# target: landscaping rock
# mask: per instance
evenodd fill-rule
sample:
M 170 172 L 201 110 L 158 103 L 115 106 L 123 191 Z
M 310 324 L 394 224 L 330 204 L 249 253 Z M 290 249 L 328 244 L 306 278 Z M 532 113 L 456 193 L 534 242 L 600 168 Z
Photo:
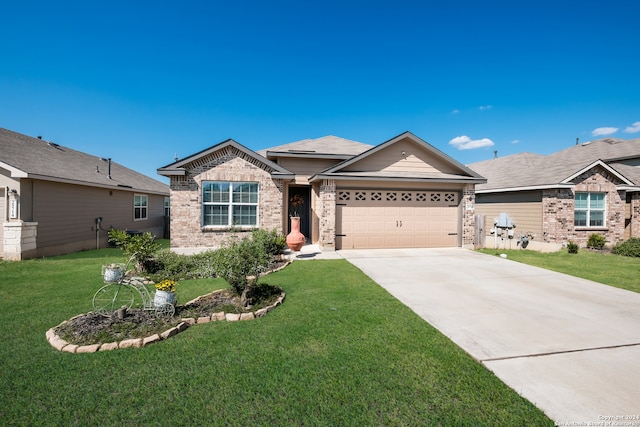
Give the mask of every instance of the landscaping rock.
M 58 336 L 54 334 L 54 335 L 49 341 L 51 345 L 55 348 L 60 351 L 65 347 L 69 345 L 69 343 L 62 339 Z
M 142 345 L 144 346 L 155 343 L 161 340 L 161 338 L 159 334 L 154 334 L 154 335 L 147 337 L 143 339 L 143 343 Z
M 240 316 L 240 320 L 243 321 L 247 320 L 251 320 L 255 319 L 254 313 L 250 312 L 248 313 L 241 313 Z
M 118 342 L 110 342 L 112 343 L 107 343 L 103 344 L 100 346 L 99 351 L 106 351 L 118 349 Z
M 93 345 L 88 345 L 80 346 L 76 349 L 76 353 L 93 353 L 98 351 L 101 345 L 102 344 L 91 344 Z
M 142 347 L 143 339 L 139 338 L 137 339 L 129 339 L 121 341 L 119 345 L 119 348 L 129 348 L 131 347 L 138 348 Z
M 162 333 L 161 336 L 162 339 L 167 339 L 171 337 L 176 335 L 179 332 L 177 328 L 175 327 L 173 327 Z
M 185 322 L 181 322 L 181 323 L 176 326 L 176 327 L 178 330 L 178 332 L 182 332 L 189 328 L 189 324 Z
M 211 317 L 209 316 L 202 316 L 204 317 L 199 317 L 197 321 L 198 324 L 205 323 L 207 323 L 211 321 Z
M 212 320 L 217 321 L 222 321 L 226 319 L 225 312 L 217 312 L 219 313 L 214 313 L 212 316 Z
M 231 322 L 236 321 L 238 321 L 240 318 L 240 314 L 232 313 L 227 313 L 225 316 L 226 320 Z
M 185 323 L 192 325 L 196 324 L 196 319 L 194 318 L 182 318 L 181 320 Z
M 75 353 L 77 349 L 80 346 L 73 344 L 70 344 L 66 345 L 60 350 L 64 352 Z
M 262 308 L 264 309 L 260 309 L 255 312 L 255 317 L 258 318 L 265 316 L 268 312 L 267 308 Z

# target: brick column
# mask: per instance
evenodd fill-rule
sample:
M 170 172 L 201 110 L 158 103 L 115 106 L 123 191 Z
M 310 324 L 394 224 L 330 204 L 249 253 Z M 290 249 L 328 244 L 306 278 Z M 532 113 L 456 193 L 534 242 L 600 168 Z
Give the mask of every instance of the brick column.
M 319 217 L 319 245 L 321 250 L 330 251 L 335 250 L 336 211 L 336 186 L 334 180 L 323 180 L 320 186 L 318 205 Z
M 463 200 L 461 201 L 462 213 L 462 247 L 472 247 L 474 243 L 475 223 L 475 184 L 466 184 L 463 189 Z
M 14 221 L 16 222 L 6 222 L 3 224 L 4 228 L 4 259 L 9 260 L 16 261 L 36 256 L 37 243 L 36 240 L 38 222 L 33 222 Z

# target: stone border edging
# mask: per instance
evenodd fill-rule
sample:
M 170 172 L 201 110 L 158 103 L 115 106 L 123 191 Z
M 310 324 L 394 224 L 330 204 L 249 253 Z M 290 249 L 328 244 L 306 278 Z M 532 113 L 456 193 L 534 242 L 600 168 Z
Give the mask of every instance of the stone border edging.
M 72 353 L 94 353 L 94 352 L 128 348 L 141 348 L 146 346 L 172 337 L 185 330 L 191 325 L 207 323 L 214 321 L 242 321 L 251 320 L 265 316 L 269 312 L 282 304 L 286 296 L 286 292 L 282 292 L 274 304 L 258 310 L 254 312 L 240 313 L 228 313 L 222 312 L 214 313 L 210 316 L 205 316 L 197 318 L 183 318 L 181 323 L 176 326 L 169 329 L 160 334 L 156 334 L 143 338 L 137 338 L 127 339 L 117 342 L 92 344 L 88 345 L 78 345 L 69 343 L 58 336 L 55 332 L 57 328 L 74 319 L 82 315 L 75 316 L 49 329 L 45 334 L 48 342 L 55 348 L 60 351 Z M 218 290 L 200 297 L 188 302 L 185 306 L 192 304 L 200 299 L 225 290 Z

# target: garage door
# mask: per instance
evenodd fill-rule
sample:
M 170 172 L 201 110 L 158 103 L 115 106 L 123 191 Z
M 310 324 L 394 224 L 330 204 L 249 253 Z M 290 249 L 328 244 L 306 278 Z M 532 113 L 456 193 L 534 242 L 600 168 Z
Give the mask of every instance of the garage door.
M 338 189 L 336 197 L 336 249 L 343 249 L 434 247 L 458 247 L 459 213 L 459 193 L 448 191 L 411 191 Z

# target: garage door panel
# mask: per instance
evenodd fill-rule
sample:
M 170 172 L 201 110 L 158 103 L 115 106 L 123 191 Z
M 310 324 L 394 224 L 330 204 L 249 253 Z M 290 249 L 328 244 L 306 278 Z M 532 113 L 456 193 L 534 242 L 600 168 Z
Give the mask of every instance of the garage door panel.
M 458 206 L 459 198 L 458 193 L 449 191 L 405 191 L 349 190 L 338 190 L 338 199 L 336 217 L 336 228 L 337 232 L 336 245 L 337 249 L 366 248 L 436 247 L 445 247 L 458 246 L 459 210 Z

